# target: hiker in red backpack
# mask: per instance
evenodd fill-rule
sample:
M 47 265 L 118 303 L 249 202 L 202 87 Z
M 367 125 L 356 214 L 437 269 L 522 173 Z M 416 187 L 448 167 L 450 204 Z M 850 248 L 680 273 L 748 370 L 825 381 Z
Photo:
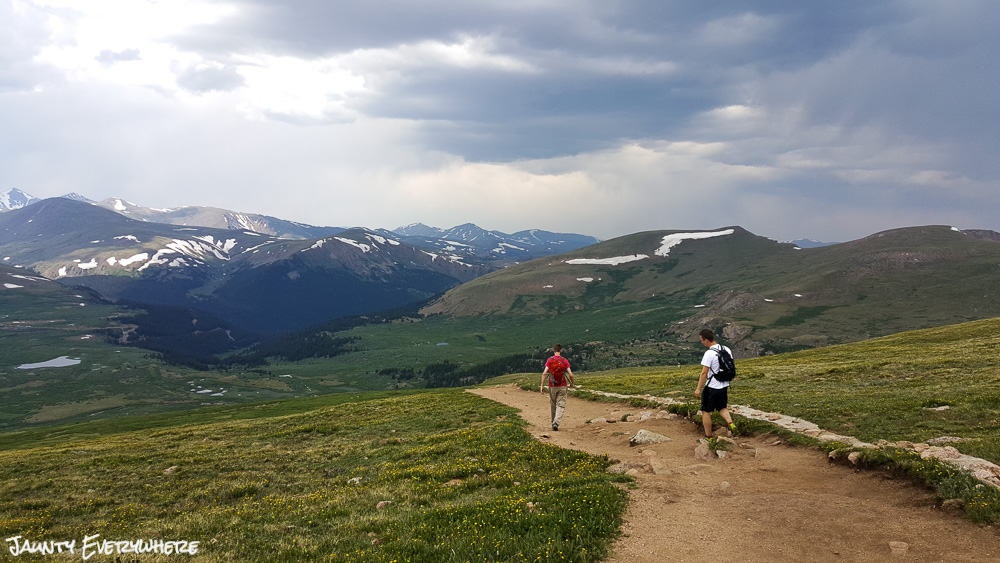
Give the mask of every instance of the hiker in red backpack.
M 540 392 L 544 392 L 545 379 L 548 374 L 548 380 L 550 399 L 551 422 L 553 431 L 558 431 L 561 419 L 565 410 L 569 387 L 575 386 L 572 372 L 568 360 L 561 356 L 562 345 L 556 344 L 553 348 L 554 355 L 546 361 L 540 385 Z

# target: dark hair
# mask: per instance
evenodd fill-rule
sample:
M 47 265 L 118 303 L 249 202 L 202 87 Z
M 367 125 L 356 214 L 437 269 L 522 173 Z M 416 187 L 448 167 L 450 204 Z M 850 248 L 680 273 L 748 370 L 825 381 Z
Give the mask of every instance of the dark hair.
M 703 338 L 708 341 L 715 342 L 715 335 L 713 331 L 709 329 L 702 329 L 699 334 Z
M 562 345 L 560 344 L 555 344 L 553 347 L 554 352 L 558 352 L 557 353 L 561 352 L 562 348 Z

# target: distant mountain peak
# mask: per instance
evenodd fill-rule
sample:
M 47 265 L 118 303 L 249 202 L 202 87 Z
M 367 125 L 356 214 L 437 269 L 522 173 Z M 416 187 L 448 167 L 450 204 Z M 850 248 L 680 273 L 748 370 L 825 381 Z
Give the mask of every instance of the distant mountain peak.
M 95 201 L 88 198 L 76 192 L 71 192 L 60 196 L 61 198 L 93 204 Z
M 392 232 L 400 236 L 421 237 L 427 237 L 436 238 L 440 236 L 443 231 L 442 229 L 436 227 L 432 227 L 419 222 L 396 228 Z
M 16 188 L 12 188 L 0 194 L 0 211 L 5 211 L 22 208 L 41 200 Z

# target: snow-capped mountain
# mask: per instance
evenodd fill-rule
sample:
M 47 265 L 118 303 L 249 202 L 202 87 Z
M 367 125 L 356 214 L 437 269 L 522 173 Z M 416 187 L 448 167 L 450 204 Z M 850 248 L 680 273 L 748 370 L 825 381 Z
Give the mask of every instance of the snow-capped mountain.
M 834 242 L 825 242 L 817 241 L 810 239 L 797 239 L 790 242 L 798 247 L 803 248 L 817 248 L 834 245 L 840 243 Z
M 185 226 L 199 226 L 240 231 L 245 230 L 282 238 L 297 239 L 310 239 L 333 235 L 346 229 L 339 227 L 319 227 L 254 213 L 247 213 L 218 208 L 201 206 L 188 206 L 164 209 L 146 207 L 118 197 L 112 197 L 97 203 L 97 205 L 137 220 Z
M 365 229 L 352 229 L 333 236 L 308 240 L 283 239 L 251 231 L 173 225 L 132 219 L 95 205 L 54 197 L 0 215 L 0 254 L 8 264 L 25 266 L 61 283 L 90 287 L 110 299 L 192 307 L 203 310 L 247 330 L 262 332 L 292 329 L 340 317 L 367 313 L 406 305 L 428 298 L 489 271 L 490 267 L 466 262 L 460 255 L 430 252 L 402 242 L 398 236 L 387 237 Z
M 503 266 L 544 256 L 566 252 L 598 243 L 598 239 L 585 235 L 565 233 L 554 233 L 538 229 L 527 230 L 509 234 L 494 230 L 486 230 L 470 222 L 447 229 L 442 229 L 425 225 L 420 222 L 392 230 L 379 232 L 396 234 L 406 242 L 433 252 L 441 252 L 461 256 L 467 260 Z
M 0 211 L 7 211 L 21 208 L 41 200 L 16 188 L 12 188 L 0 194 Z

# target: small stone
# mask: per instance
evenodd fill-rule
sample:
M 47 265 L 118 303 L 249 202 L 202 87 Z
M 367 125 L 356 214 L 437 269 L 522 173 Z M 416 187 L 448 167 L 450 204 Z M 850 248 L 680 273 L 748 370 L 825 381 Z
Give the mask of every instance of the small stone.
M 934 407 L 925 407 L 924 410 L 939 412 L 944 412 L 942 411 L 950 410 L 950 406 L 946 405 L 942 405 L 944 406 Z
M 726 451 L 722 450 L 717 450 L 716 453 L 715 451 L 716 455 L 719 459 L 724 459 L 726 458 L 728 454 Z
M 377 545 L 381 544 L 383 540 L 379 538 L 376 538 L 371 541 L 372 546 L 373 545 Z
M 729 489 L 731 485 L 728 481 L 724 481 L 720 483 L 719 488 L 720 490 L 725 492 Z
M 377 509 L 382 509 L 393 504 L 392 501 L 380 501 L 376 506 Z
M 851 452 L 848 456 L 848 461 L 853 465 L 857 465 L 861 457 L 861 452 L 854 451 L 856 452 Z
M 603 417 L 600 417 L 589 420 L 588 422 L 594 424 L 607 422 L 607 419 Z
M 359 485 L 361 481 L 361 477 L 357 477 L 347 480 L 348 484 L 357 485 Z
M 774 446 L 777 446 L 782 445 L 782 441 L 781 440 L 777 440 L 771 444 Z
M 908 552 L 909 546 L 906 542 L 894 541 L 888 543 L 892 554 L 895 555 L 904 555 Z
M 512 484 L 514 484 L 514 486 L 520 486 L 521 484 L 521 482 L 516 481 Z
M 178 470 L 178 466 L 173 466 L 166 468 L 163 472 L 164 475 L 169 475 L 174 473 Z
M 628 472 L 630 468 L 628 464 L 624 463 L 618 463 L 607 468 L 607 472 L 614 474 L 624 474 Z
M 941 508 L 947 510 L 951 510 L 960 512 L 964 509 L 965 503 L 962 499 L 947 499 L 942 503 Z
M 838 459 L 838 458 L 840 454 L 840 450 L 831 450 L 828 455 L 828 459 L 834 460 Z
M 648 445 L 672 441 L 669 437 L 644 429 L 640 429 L 629 441 L 629 446 Z
M 707 444 L 701 442 L 695 449 L 694 455 L 697 459 L 702 460 L 708 460 L 716 457 L 709 448 Z
M 444 484 L 444 486 L 450 486 L 448 487 L 461 485 L 464 482 L 460 479 L 452 479 Z
M 650 411 L 641 411 L 639 417 L 639 422 L 643 422 L 650 419 L 653 415 L 654 413 Z

